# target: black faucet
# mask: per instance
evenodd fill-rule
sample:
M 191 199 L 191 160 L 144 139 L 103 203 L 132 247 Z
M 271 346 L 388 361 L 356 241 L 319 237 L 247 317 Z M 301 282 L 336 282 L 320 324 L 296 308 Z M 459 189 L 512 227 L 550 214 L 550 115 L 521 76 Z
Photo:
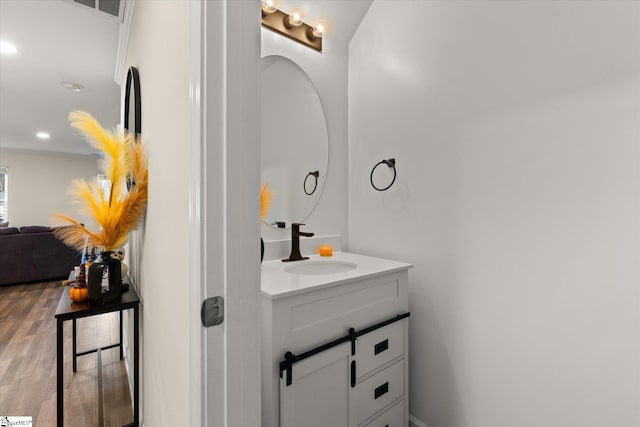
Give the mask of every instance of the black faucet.
M 301 232 L 299 227 L 306 224 L 299 223 L 292 223 L 291 226 L 292 226 L 291 251 L 289 258 L 281 260 L 284 262 L 296 261 L 309 259 L 309 257 L 303 257 L 300 252 L 300 236 L 311 237 L 315 234 L 311 232 Z

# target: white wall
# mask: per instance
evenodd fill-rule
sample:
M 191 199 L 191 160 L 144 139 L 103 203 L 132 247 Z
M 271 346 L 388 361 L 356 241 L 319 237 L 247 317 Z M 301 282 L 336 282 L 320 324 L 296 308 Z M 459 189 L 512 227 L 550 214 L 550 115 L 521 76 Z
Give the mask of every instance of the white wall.
M 410 409 L 415 418 L 430 427 L 541 427 L 628 427 L 640 425 L 640 157 L 640 2 L 508 2 L 498 1 L 416 2 L 375 0 L 351 44 L 349 62 L 349 250 L 414 263 L 410 276 Z M 397 159 L 398 180 L 388 192 L 373 191 L 368 181 L 372 165 L 390 156 Z
M 77 207 L 72 204 L 72 199 L 68 193 L 71 184 L 74 179 L 96 179 L 98 171 L 96 159 L 92 157 L 59 153 L 0 148 L 0 164 L 8 167 L 8 204 L 10 225 L 18 227 L 25 225 L 51 225 L 51 215 L 56 212 L 63 213 L 83 222 L 88 226 L 93 223 L 89 216 L 77 214 Z
M 141 337 L 141 374 L 143 423 L 148 426 L 180 425 L 197 425 L 200 420 L 190 420 L 189 355 L 189 198 L 190 157 L 189 50 L 189 2 L 177 1 L 166 2 L 138 1 L 135 5 L 126 63 L 127 67 L 136 66 L 140 72 L 142 113 L 142 142 L 146 146 L 149 158 L 149 198 L 144 229 L 131 237 L 131 270 L 142 298 Z

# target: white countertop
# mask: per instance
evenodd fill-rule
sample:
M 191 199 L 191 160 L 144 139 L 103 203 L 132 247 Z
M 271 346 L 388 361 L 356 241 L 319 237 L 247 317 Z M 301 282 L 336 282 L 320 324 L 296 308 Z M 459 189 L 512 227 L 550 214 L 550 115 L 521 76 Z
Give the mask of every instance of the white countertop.
M 411 268 L 412 264 L 394 261 L 345 252 L 334 252 L 332 257 L 323 257 L 319 255 L 311 255 L 309 260 L 289 262 L 278 260 L 264 262 L 261 266 L 261 287 L 262 295 L 270 299 L 277 299 L 327 287 L 339 285 L 366 278 L 399 271 Z M 319 261 L 338 261 L 356 264 L 356 268 L 348 271 L 333 274 L 311 275 L 302 275 L 289 273 L 284 269 L 294 264 Z

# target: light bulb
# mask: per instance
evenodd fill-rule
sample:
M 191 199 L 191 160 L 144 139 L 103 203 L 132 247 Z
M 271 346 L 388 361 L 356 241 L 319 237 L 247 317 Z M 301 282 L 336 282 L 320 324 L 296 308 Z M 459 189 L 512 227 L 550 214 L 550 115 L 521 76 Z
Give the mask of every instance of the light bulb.
M 294 26 L 299 26 L 303 24 L 304 18 L 304 14 L 302 10 L 296 8 L 291 11 L 287 20 L 289 25 Z
M 318 20 L 314 23 L 312 31 L 312 35 L 317 38 L 320 38 L 325 36 L 327 31 L 327 25 L 326 21 L 322 20 Z
M 269 14 L 274 13 L 277 9 L 279 4 L 279 0 L 262 0 L 261 4 L 262 10 L 264 13 Z

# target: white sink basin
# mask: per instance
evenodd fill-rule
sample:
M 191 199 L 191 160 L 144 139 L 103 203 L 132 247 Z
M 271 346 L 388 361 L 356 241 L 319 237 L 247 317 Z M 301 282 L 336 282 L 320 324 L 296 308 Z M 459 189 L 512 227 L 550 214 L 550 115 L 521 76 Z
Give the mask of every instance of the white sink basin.
M 304 275 L 321 275 L 343 273 L 354 269 L 358 266 L 354 263 L 345 261 L 329 260 L 315 260 L 311 261 L 304 261 L 296 262 L 284 268 L 285 271 L 291 274 Z
M 278 259 L 263 262 L 261 266 L 261 292 L 265 298 L 275 300 L 335 286 L 343 285 L 351 282 L 406 270 L 412 266 L 410 264 L 362 255 L 339 251 L 334 251 L 332 257 L 323 257 L 318 254 L 310 255 L 310 259 L 302 261 L 284 262 Z

